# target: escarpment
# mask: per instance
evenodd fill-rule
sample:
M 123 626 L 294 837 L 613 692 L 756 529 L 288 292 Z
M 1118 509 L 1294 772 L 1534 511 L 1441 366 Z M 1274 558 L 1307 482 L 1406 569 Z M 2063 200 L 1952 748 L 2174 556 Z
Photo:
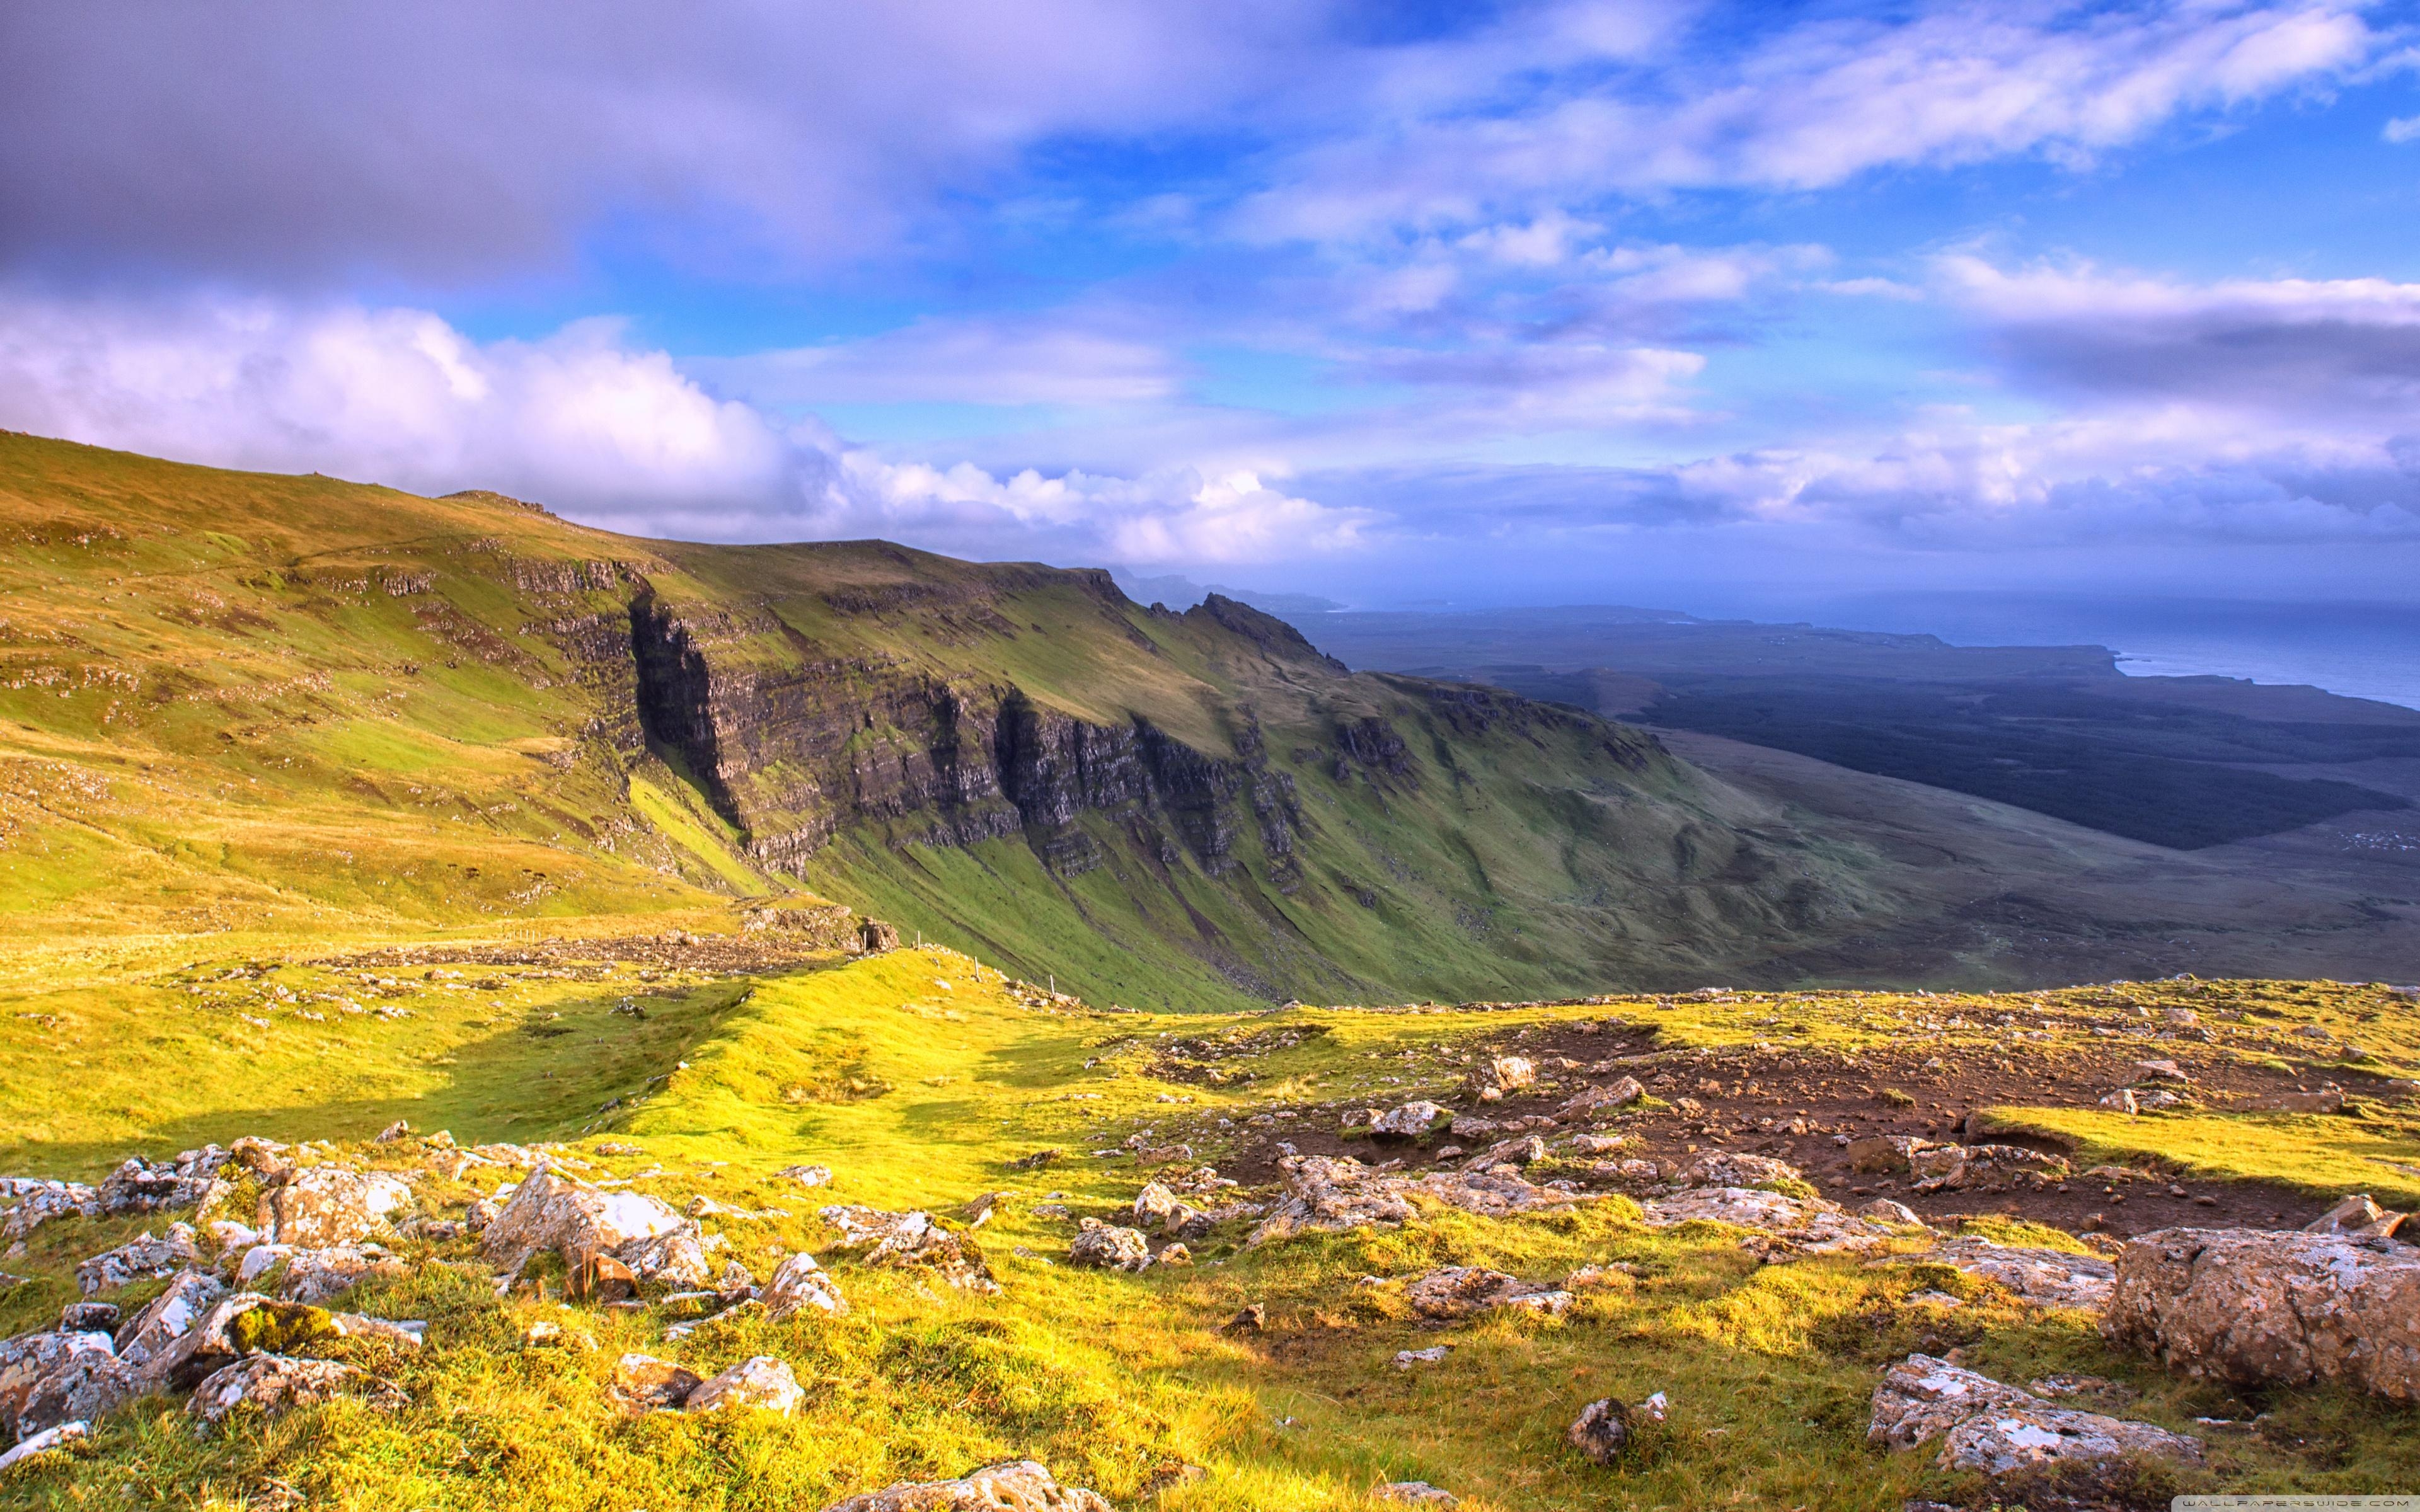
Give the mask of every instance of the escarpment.
M 1299 812 L 1289 776 L 1272 769 L 1249 708 L 1233 712 L 1232 756 L 1202 752 L 1138 713 L 1113 723 L 1088 720 L 1047 704 L 1012 681 L 938 675 L 897 656 L 829 657 L 769 612 L 755 621 L 717 607 L 670 603 L 648 589 L 630 602 L 632 697 L 646 740 L 681 765 L 763 865 L 792 870 L 850 825 L 874 825 L 890 841 L 965 845 L 1020 833 L 1053 870 L 1077 874 L 1100 864 L 1099 844 L 1078 825 L 1085 814 L 1108 814 L 1166 860 L 1172 842 L 1213 876 L 1233 870 L 1238 829 L 1251 824 L 1272 861 L 1270 881 L 1288 886 Z

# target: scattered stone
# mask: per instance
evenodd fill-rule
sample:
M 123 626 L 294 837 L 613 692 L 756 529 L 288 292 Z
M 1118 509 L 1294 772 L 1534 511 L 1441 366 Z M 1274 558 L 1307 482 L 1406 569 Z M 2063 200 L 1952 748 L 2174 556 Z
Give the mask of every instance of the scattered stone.
M 80 1262 L 75 1273 L 80 1291 L 87 1297 L 101 1291 L 121 1288 L 134 1281 L 167 1276 L 201 1259 L 196 1234 L 191 1227 L 180 1223 L 170 1225 L 164 1237 L 156 1238 L 147 1231 L 133 1240 Z
M 84 1422 L 71 1420 L 29 1436 L 0 1455 L 0 1473 L 36 1456 L 64 1448 L 68 1443 L 89 1437 L 89 1427 Z
M 1631 1440 L 1628 1407 L 1611 1398 L 1601 1398 L 1587 1405 L 1566 1432 L 1566 1441 L 1599 1466 L 1612 1466 Z
M 1014 1170 L 1036 1170 L 1054 1164 L 1062 1158 L 1063 1150 L 1056 1146 L 1037 1150 L 1006 1163 L 1007 1168 Z
M 1420 1139 L 1444 1130 L 1453 1120 L 1451 1112 L 1432 1102 L 1417 1101 L 1381 1114 L 1372 1121 L 1372 1134 L 1379 1139 Z
M 2245 1111 L 2276 1112 L 2311 1115 L 2334 1115 L 2343 1113 L 2347 1098 L 2339 1088 L 2328 1088 L 2318 1091 L 2308 1092 L 2300 1091 L 2277 1093 L 2258 1098 L 2241 1105 Z
M 1575 1292 L 1585 1289 L 1600 1289 L 1627 1291 L 1635 1288 L 1635 1279 L 1627 1266 L 1606 1266 L 1590 1263 L 1581 1266 L 1571 1273 L 1563 1281 L 1563 1289 Z
M 614 1370 L 615 1392 L 628 1404 L 644 1410 L 678 1410 L 704 1382 L 702 1377 L 681 1365 L 633 1351 L 620 1356 Z
M 1574 1136 L 1568 1143 L 1573 1155 L 1590 1156 L 1608 1153 L 1622 1148 L 1626 1142 L 1621 1136 L 1584 1134 Z
M 281 1244 L 262 1244 L 246 1251 L 237 1270 L 238 1284 L 249 1288 L 275 1272 L 275 1284 L 267 1289 L 282 1300 L 312 1304 L 325 1302 L 374 1277 L 402 1275 L 407 1269 L 401 1260 L 371 1246 L 342 1245 L 318 1249 L 297 1248 Z
M 1563 1120 L 1606 1116 L 1637 1102 L 1646 1094 L 1643 1086 L 1634 1078 L 1626 1075 L 1607 1086 L 1587 1088 L 1557 1108 L 1556 1118 Z
M 2137 1114 L 2141 1109 L 2136 1094 L 2133 1088 L 2118 1088 L 2105 1095 L 2099 1100 L 2101 1105 L 2110 1107 L 2130 1115 Z
M 1368 1227 L 1395 1227 L 1418 1219 L 1419 1199 L 1432 1200 L 1484 1216 L 1498 1217 L 1578 1202 L 1576 1196 L 1536 1186 L 1515 1174 L 1431 1170 L 1417 1178 L 1374 1171 L 1351 1158 L 1303 1157 L 1286 1173 L 1289 1193 L 1246 1240 L 1249 1248 L 1306 1232 L 1342 1232 Z
M 2007 1246 L 1975 1235 L 1942 1240 L 1928 1252 L 1869 1262 L 1876 1266 L 1940 1264 L 1999 1283 L 2029 1304 L 2045 1307 L 2067 1307 L 2098 1310 L 2108 1303 L 2118 1272 L 2111 1262 L 2100 1257 L 2040 1248 Z
M 2136 1062 L 2136 1067 L 2147 1079 L 2168 1080 L 2189 1084 L 2192 1079 L 2173 1059 L 2149 1059 Z
M 779 1320 L 806 1310 L 831 1316 L 846 1315 L 849 1307 L 830 1274 L 823 1270 L 812 1255 L 801 1252 L 791 1255 L 777 1267 L 760 1295 L 770 1316 Z
M 24 1179 L 0 1179 L 0 1197 L 11 1200 L 0 1221 L 0 1238 L 21 1242 L 46 1222 L 58 1217 L 73 1215 L 100 1216 L 98 1196 L 91 1187 L 79 1183 Z
M 832 1179 L 832 1173 L 829 1166 L 818 1165 L 798 1165 L 782 1168 L 774 1173 L 776 1177 L 794 1180 L 803 1187 L 814 1188 L 829 1186 Z
M 268 1241 L 313 1249 L 348 1245 L 391 1232 L 387 1215 L 410 1206 L 411 1191 L 399 1178 L 381 1172 L 354 1172 L 328 1165 L 301 1171 L 262 1197 L 258 1226 Z
M 1409 1284 L 1404 1294 L 1412 1307 L 1425 1317 L 1443 1319 L 1466 1318 L 1486 1310 L 1512 1309 L 1560 1317 L 1576 1300 L 1571 1292 L 1542 1284 L 1525 1283 L 1507 1273 L 1477 1267 L 1454 1266 L 1433 1270 Z
M 1448 1357 L 1451 1347 L 1447 1345 L 1437 1345 L 1419 1350 L 1398 1350 L 1393 1359 L 1393 1365 L 1400 1370 L 1409 1370 L 1418 1365 L 1441 1363 Z
M 2053 1463 L 2101 1463 L 2137 1456 L 2200 1463 L 2201 1443 L 2149 1425 L 2056 1407 L 2038 1396 L 1929 1355 L 1916 1354 L 1890 1369 L 1873 1393 L 1869 1442 L 1900 1451 L 1940 1437 L 1945 1442 L 1935 1463 L 1941 1468 L 2001 1475 Z
M 1266 1314 L 1264 1304 L 1255 1303 L 1246 1304 L 1224 1325 L 1229 1332 L 1264 1332 L 1266 1327 Z
M 1154 1181 L 1146 1183 L 1135 1199 L 1131 1211 L 1137 1227 L 1161 1226 L 1183 1205 L 1178 1197 L 1162 1183 Z
M 1683 1188 L 1739 1188 L 1812 1192 L 1802 1171 L 1787 1162 L 1757 1155 L 1718 1151 L 1701 1156 L 1688 1165 L 1675 1177 L 1672 1185 Z
M 1418 1506 L 1444 1508 L 1458 1505 L 1458 1497 L 1424 1481 L 1407 1481 L 1382 1484 L 1373 1489 L 1370 1495 L 1376 1501 Z
M 1714 1221 L 1760 1231 L 1791 1249 L 1821 1254 L 1878 1248 L 1894 1237 L 1894 1230 L 1885 1224 L 1842 1214 L 1835 1205 L 1819 1198 L 1800 1199 L 1771 1191 L 1731 1187 L 1689 1189 L 1642 1204 L 1642 1220 L 1652 1227 L 1670 1227 L 1689 1221 Z
M 988 1466 L 958 1480 L 895 1484 L 881 1490 L 854 1496 L 825 1508 L 823 1512 L 1115 1512 L 1106 1500 L 1089 1489 L 1061 1486 L 1043 1464 L 1028 1460 Z
M 2138 1394 L 2118 1382 L 2097 1376 L 2067 1374 L 2056 1374 L 2030 1381 L 2027 1388 L 2036 1395 L 2052 1399 L 2081 1398 L 2094 1401 L 2105 1406 L 2123 1406 L 2134 1400 Z
M 792 1414 L 804 1395 L 789 1365 L 774 1357 L 759 1355 L 737 1364 L 694 1387 L 681 1404 L 685 1412 L 697 1413 L 737 1409 L 769 1412 L 784 1417 Z
M 1135 1228 L 1104 1225 L 1079 1233 L 1070 1246 L 1069 1262 L 1080 1267 L 1137 1272 L 1146 1269 L 1154 1262 L 1146 1236 Z
M 2017 1146 L 1985 1144 L 1969 1146 L 1948 1145 L 1916 1150 L 1910 1157 L 1910 1171 L 1916 1178 L 1913 1189 L 1921 1192 L 1959 1189 L 1983 1182 L 2044 1186 L 2065 1179 L 2071 1173 L 2069 1163 L 2062 1158 Z
M 116 1358 L 109 1335 L 101 1333 L 59 1331 L 23 1335 L 0 1343 L 0 1442 L 14 1442 L 70 1421 L 89 1421 L 133 1394 L 128 1380 L 128 1368 Z
M 522 1340 L 525 1347 L 536 1348 L 554 1347 L 563 1344 L 565 1332 L 560 1322 L 550 1319 L 537 1319 L 529 1323 L 523 1332 Z
M 406 1119 L 397 1119 L 375 1136 L 375 1142 L 383 1144 L 398 1142 L 410 1136 L 412 1128 Z
M 2397 1402 L 2420 1401 L 2420 1250 L 2390 1241 L 2309 1233 L 2177 1228 L 2144 1235 L 2129 1242 L 2117 1260 L 2115 1290 L 2100 1328 L 2109 1341 L 2152 1353 L 2171 1368 L 2244 1385 L 2341 1381 Z
M 948 1230 L 923 1211 L 896 1214 L 856 1205 L 833 1205 L 819 1209 L 819 1215 L 844 1235 L 838 1248 L 861 1251 L 861 1262 L 880 1267 L 916 1266 L 933 1269 L 952 1287 L 985 1293 L 996 1293 L 1000 1288 L 975 1244 Z

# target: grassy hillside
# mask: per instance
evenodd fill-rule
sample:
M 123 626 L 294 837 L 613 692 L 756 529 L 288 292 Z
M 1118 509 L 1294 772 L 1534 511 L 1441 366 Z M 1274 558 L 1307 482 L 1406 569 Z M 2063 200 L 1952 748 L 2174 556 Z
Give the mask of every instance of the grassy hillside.
M 1236 1006 L 1302 996 L 1532 995 L 1621 982 L 1661 987 L 1761 968 L 1909 906 L 1872 884 L 1873 856 L 1743 798 L 1621 728 L 1491 693 L 1342 672 L 1279 623 L 1236 606 L 1173 615 L 1131 605 L 1100 574 L 959 563 L 879 543 L 723 548 L 613 537 L 489 494 L 431 500 L 332 479 L 225 473 L 8 434 L 0 448 L 0 933 L 396 931 L 610 916 L 639 918 L 824 894 L 1108 1001 Z

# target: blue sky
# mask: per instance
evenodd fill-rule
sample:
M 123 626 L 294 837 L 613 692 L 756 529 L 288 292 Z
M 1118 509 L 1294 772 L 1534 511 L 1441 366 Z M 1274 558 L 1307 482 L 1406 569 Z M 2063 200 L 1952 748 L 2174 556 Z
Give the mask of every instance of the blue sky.
M 227 465 L 334 472 L 429 492 L 495 486 L 616 529 L 741 541 L 882 535 L 957 554 L 1171 571 L 1364 603 L 1648 601 L 1704 609 L 1824 594 L 1972 590 L 2412 600 L 2420 572 L 2420 37 L 2411 8 L 2332 3 L 1379 6 L 1033 0 L 989 6 L 589 6 L 305 4 L 86 6 L 31 0 L 0 26 L 0 425 Z

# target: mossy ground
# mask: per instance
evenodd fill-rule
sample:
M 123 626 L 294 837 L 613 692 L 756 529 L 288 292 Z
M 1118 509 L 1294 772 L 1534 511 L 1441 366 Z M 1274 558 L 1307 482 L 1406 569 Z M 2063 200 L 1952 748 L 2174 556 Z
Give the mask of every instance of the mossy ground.
M 1471 1045 L 1614 1014 L 1654 1024 L 1660 1045 L 1734 1045 L 1780 1037 L 1849 1049 L 1963 1034 L 1917 1023 L 1989 1025 L 2011 999 L 1875 994 L 1230 1014 L 1112 1013 L 1050 1003 L 957 953 L 932 948 L 762 975 L 603 964 L 629 951 L 600 942 L 569 980 L 465 964 L 460 978 L 297 963 L 359 958 L 360 941 L 274 953 L 256 940 L 231 959 L 142 945 L 13 961 L 5 1025 L 40 1029 L 0 1076 L 7 1169 L 93 1176 L 116 1156 L 243 1133 L 357 1139 L 397 1114 L 470 1140 L 571 1138 L 573 1152 L 678 1203 L 696 1194 L 780 1217 L 709 1222 L 761 1278 L 783 1255 L 832 1242 L 814 1208 L 825 1200 L 952 1212 L 980 1193 L 1014 1192 L 973 1235 L 1003 1285 L 997 1298 L 954 1291 L 930 1276 L 831 1262 L 854 1307 L 843 1320 L 717 1322 L 667 1341 L 664 1319 L 566 1308 L 549 1293 L 497 1297 L 469 1247 L 402 1244 L 413 1273 L 358 1291 L 346 1305 L 432 1322 L 427 1350 L 335 1343 L 411 1396 L 396 1413 L 349 1400 L 197 1436 L 174 1405 L 147 1404 L 108 1420 L 91 1443 L 14 1473 L 0 1496 L 25 1506 L 611 1508 L 811 1508 L 863 1488 L 1030 1456 L 1129 1508 L 1351 1508 L 1382 1480 L 1426 1478 L 1479 1509 L 1765 1506 L 1892 1510 L 1908 1497 L 1980 1494 L 1912 1455 L 1865 1445 L 1866 1404 L 1880 1367 L 1914 1350 L 1963 1347 L 1973 1366 L 2017 1383 L 2057 1370 L 2106 1376 L 2141 1394 L 2126 1412 L 2209 1437 L 2211 1466 L 2161 1489 L 2375 1492 L 2420 1484 L 2420 1441 L 2411 1412 L 2331 1391 L 2235 1395 L 2108 1350 L 2083 1315 L 2030 1312 L 1993 1287 L 1939 1268 L 1872 1270 L 1849 1257 L 1762 1265 L 1720 1226 L 1647 1229 L 1627 1198 L 1506 1222 L 1442 1211 L 1418 1226 L 1240 1249 L 1241 1224 L 1197 1247 L 1199 1264 L 1120 1276 L 1063 1264 L 1073 1225 L 1035 1207 L 1113 1217 L 1145 1179 L 1124 1144 L 1183 1141 L 1218 1165 L 1256 1113 L 1448 1089 Z M 2112 1149 L 2337 1189 L 2340 1167 L 2277 1168 L 2286 1141 L 2420 1165 L 2407 1108 L 2361 1119 L 2143 1118 L 2107 1134 Z M 2365 1065 L 2409 1071 L 2420 1023 L 2373 992 L 2325 984 L 2223 983 L 2192 989 L 2206 1022 L 2258 1027 L 2234 1053 L 2267 1057 L 2304 1022 L 2361 1035 Z M 795 1419 L 632 1417 L 609 1394 L 612 1361 L 635 1349 L 710 1370 L 759 1352 L 789 1360 L 809 1394 Z M 1544 1280 L 1588 1262 L 1623 1268 L 1564 1319 L 1422 1323 L 1387 1280 L 1444 1263 L 1481 1263 Z M 0 1297 L 0 1329 L 35 1327 L 72 1295 L 71 1265 L 142 1226 L 67 1220 L 46 1227 L 8 1267 L 34 1280 Z M 1609 1472 L 1563 1446 L 1560 1431 L 1588 1399 L 1661 1391 L 1673 1414 Z M 1247 1044 L 1227 1085 L 1165 1078 L 1164 1038 Z M 412 1016 L 303 1018 L 370 971 L 398 984 L 371 1002 Z M 501 1177 L 421 1180 L 426 1203 L 451 1211 Z M 2049 1021 L 2097 1011 L 2111 989 L 2038 995 Z M 773 1174 L 799 1161 L 831 1165 L 832 1186 L 807 1192 Z M 1978 1226 L 2000 1238 L 2074 1245 L 2073 1238 L 2006 1222 Z M 2265 1415 L 2257 1433 L 2196 1430 L 2193 1418 Z M 1398 1371 L 1396 1350 L 1451 1344 L 1442 1363 Z M 569 1346 L 525 1347 L 528 1323 L 562 1321 Z M 1249 1301 L 1266 1309 L 1265 1332 L 1223 1326 Z M 409 1143 L 363 1149 L 387 1165 L 422 1159 Z M 1964 1298 L 1956 1310 L 1908 1304 L 1928 1287 Z M 1045 1147 L 1065 1153 L 1039 1171 L 1006 1164 Z

